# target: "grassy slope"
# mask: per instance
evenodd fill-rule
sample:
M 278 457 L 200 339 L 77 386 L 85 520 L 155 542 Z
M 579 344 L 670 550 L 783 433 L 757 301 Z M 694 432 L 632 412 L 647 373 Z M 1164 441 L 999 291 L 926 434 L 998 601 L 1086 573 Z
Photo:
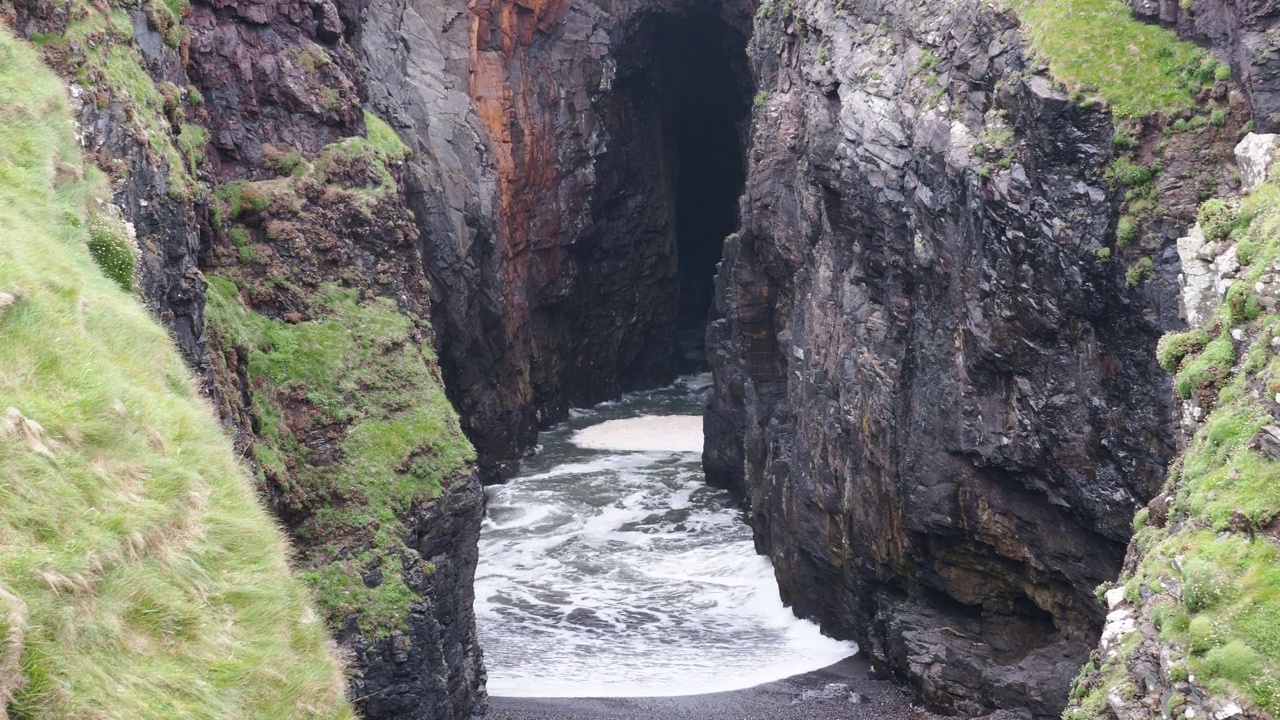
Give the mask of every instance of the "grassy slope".
M 1048 60 L 1054 77 L 1067 85 L 1069 90 L 1098 93 L 1119 118 L 1141 117 L 1159 110 L 1170 116 L 1195 106 L 1193 95 L 1226 71 L 1192 43 L 1180 41 L 1171 31 L 1134 20 L 1129 7 L 1123 0 L 1010 0 L 1022 24 L 1033 50 Z
M 0 518 L 0 693 L 15 692 L 8 711 L 15 717 L 193 718 L 272 717 L 349 717 L 340 670 L 305 589 L 288 571 L 286 542 L 256 498 L 224 435 L 195 391 L 175 349 L 138 303 L 103 275 L 88 255 L 86 210 L 102 187 L 91 170 L 84 181 L 57 169 L 82 163 L 69 119 L 65 87 L 41 66 L 34 51 L 0 27 L 0 290 L 18 299 L 0 312 L 0 411 L 12 407 L 24 417 L 0 418 Z M 21 669 L 21 687 L 12 681 L 15 661 Z
M 1273 400 L 1280 391 L 1280 354 L 1272 341 L 1280 337 L 1280 313 L 1264 311 L 1253 291 L 1256 282 L 1280 264 L 1280 187 L 1273 180 L 1239 202 L 1208 201 L 1201 213 L 1202 224 L 1223 242 L 1235 245 L 1244 267 L 1214 318 L 1201 328 L 1165 337 L 1160 346 L 1161 363 L 1174 374 L 1176 391 L 1211 411 L 1169 474 L 1165 491 L 1173 500 L 1166 521 L 1145 510 L 1138 512 L 1131 551 L 1138 562 L 1122 579 L 1126 598 L 1138 608 L 1143 622 L 1159 631 L 1160 645 L 1171 654 L 1166 680 L 1179 688 L 1169 707 L 1177 713 L 1192 689 L 1221 698 L 1234 698 L 1246 709 L 1251 704 L 1272 714 L 1280 713 L 1280 477 L 1280 465 L 1250 442 L 1272 418 Z M 1139 648 L 1135 634 L 1118 655 L 1096 668 L 1088 666 L 1077 684 L 1068 718 L 1101 718 L 1109 692 L 1132 693 L 1125 671 L 1129 655 Z

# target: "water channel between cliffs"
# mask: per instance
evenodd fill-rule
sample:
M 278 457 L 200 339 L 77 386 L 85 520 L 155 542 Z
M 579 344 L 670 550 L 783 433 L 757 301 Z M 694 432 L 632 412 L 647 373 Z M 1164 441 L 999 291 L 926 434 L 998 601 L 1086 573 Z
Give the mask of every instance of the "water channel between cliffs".
M 476 615 L 493 695 L 523 697 L 626 697 L 683 695 L 740 689 L 828 666 L 856 652 L 856 646 L 822 636 L 816 625 L 796 619 L 781 603 L 769 560 L 754 553 L 750 531 L 726 493 L 704 485 L 701 464 L 701 413 L 710 376 L 691 376 L 667 388 L 627 395 L 621 400 L 574 412 L 569 421 L 543 433 L 537 455 L 524 464 L 523 473 L 505 485 L 492 487 L 480 545 L 480 562 L 476 578 Z

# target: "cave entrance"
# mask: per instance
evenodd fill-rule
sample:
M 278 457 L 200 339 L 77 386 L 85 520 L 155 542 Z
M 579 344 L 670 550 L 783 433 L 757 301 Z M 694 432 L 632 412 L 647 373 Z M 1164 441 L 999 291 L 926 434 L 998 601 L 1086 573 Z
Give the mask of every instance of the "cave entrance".
M 675 252 L 673 320 L 671 328 L 676 372 L 685 373 L 705 368 L 704 335 L 713 299 L 713 279 L 726 237 L 738 227 L 738 201 L 745 184 L 745 149 L 753 88 L 746 52 L 746 35 L 717 13 L 712 10 L 698 10 L 686 15 L 658 14 L 645 18 L 618 54 L 619 90 L 631 96 L 625 105 L 638 112 L 654 113 L 661 137 L 662 184 L 666 199 L 670 250 Z

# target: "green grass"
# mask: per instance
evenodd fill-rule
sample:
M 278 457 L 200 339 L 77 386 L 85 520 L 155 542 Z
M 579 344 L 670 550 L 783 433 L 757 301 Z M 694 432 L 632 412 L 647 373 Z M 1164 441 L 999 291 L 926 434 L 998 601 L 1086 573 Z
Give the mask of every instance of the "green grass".
M 1203 328 L 1195 328 L 1186 332 L 1176 333 L 1171 333 L 1161 338 L 1157 350 L 1157 357 L 1160 364 L 1165 371 L 1171 373 L 1176 373 L 1185 357 L 1201 352 L 1211 339 Z
M 205 147 L 209 141 L 208 132 L 202 127 L 185 122 L 180 128 L 180 132 L 176 139 L 179 149 L 187 160 L 191 171 L 195 172 L 196 168 L 205 161 Z
M 475 456 L 444 393 L 429 346 L 421 341 L 411 319 L 386 298 L 357 299 L 357 292 L 328 284 L 313 294 L 308 319 L 292 324 L 248 310 L 237 285 L 224 277 L 210 277 L 207 316 L 226 352 L 234 351 L 246 365 L 260 428 L 252 448 L 264 478 L 280 486 L 291 505 L 311 514 L 295 531 L 309 550 L 310 579 L 323 610 L 335 623 L 355 612 L 361 628 L 375 636 L 400 627 L 416 595 L 401 581 L 399 569 L 404 562 L 416 562 L 427 575 L 435 569 L 405 544 L 406 527 L 401 519 L 416 506 L 438 497 L 441 489 L 467 477 Z M 301 435 L 315 427 L 332 427 L 342 451 L 333 462 L 311 462 Z M 361 575 L 380 562 L 384 580 L 377 588 L 366 587 Z
M 403 142 L 392 128 L 384 121 L 372 112 L 365 110 L 364 115 L 368 141 L 383 157 L 387 162 L 398 163 L 411 158 L 412 152 Z
M 1125 587 L 1148 587 L 1148 599 L 1137 598 L 1137 610 L 1159 630 L 1160 652 L 1167 652 L 1184 680 L 1215 697 L 1239 699 L 1273 715 L 1280 712 L 1280 542 L 1272 524 L 1280 517 L 1280 464 L 1261 451 L 1253 441 L 1263 426 L 1274 423 L 1272 398 L 1280 391 L 1280 355 L 1271 343 L 1280 327 L 1280 315 L 1265 310 L 1251 288 L 1280 258 L 1280 190 L 1272 180 L 1236 202 L 1206 201 L 1199 218 L 1219 241 L 1249 247 L 1252 258 L 1205 326 L 1163 337 L 1157 352 L 1162 367 L 1174 373 L 1178 394 L 1200 405 L 1209 413 L 1171 469 L 1166 488 L 1174 498 L 1168 522 L 1157 528 L 1148 512 L 1138 513 L 1130 553 L 1138 560 L 1132 572 L 1120 578 Z M 1094 673 L 1081 674 L 1067 718 L 1105 717 L 1107 690 L 1127 680 L 1125 658 L 1119 657 Z
M 287 542 L 256 498 L 251 482 L 166 334 L 134 298 L 103 274 L 89 254 L 88 208 L 106 191 L 103 176 L 89 169 L 83 179 L 54 175 L 57 163 L 82 164 L 63 85 L 41 65 L 34 50 L 0 27 L 0 293 L 0 438 L 0 705 L 14 718 L 351 718 L 339 666 L 304 585 L 290 573 Z
M 1169 116 L 1194 106 L 1192 92 L 1214 79 L 1219 66 L 1206 64 L 1204 52 L 1191 43 L 1181 41 L 1169 30 L 1136 21 L 1124 0 L 1011 0 L 1034 51 L 1048 60 L 1054 77 L 1067 85 L 1070 91 L 1095 92 L 1121 117 L 1143 117 L 1159 110 Z
M 1225 335 L 1207 343 L 1202 351 L 1183 360 L 1180 370 L 1175 378 L 1175 389 L 1180 397 L 1189 398 L 1196 392 L 1212 390 L 1217 387 L 1228 378 L 1236 357 L 1235 349 L 1230 337 Z

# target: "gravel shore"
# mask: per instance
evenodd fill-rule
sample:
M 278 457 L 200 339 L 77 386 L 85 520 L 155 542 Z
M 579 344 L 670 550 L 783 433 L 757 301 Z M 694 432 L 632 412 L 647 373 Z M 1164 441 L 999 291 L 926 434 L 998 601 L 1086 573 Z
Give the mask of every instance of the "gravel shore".
M 936 717 L 913 707 L 901 689 L 891 681 L 872 679 L 868 663 L 858 655 L 823 669 L 743 690 L 711 694 L 670 697 L 618 698 L 535 698 L 491 697 L 487 720 L 874 720 L 932 720 Z

